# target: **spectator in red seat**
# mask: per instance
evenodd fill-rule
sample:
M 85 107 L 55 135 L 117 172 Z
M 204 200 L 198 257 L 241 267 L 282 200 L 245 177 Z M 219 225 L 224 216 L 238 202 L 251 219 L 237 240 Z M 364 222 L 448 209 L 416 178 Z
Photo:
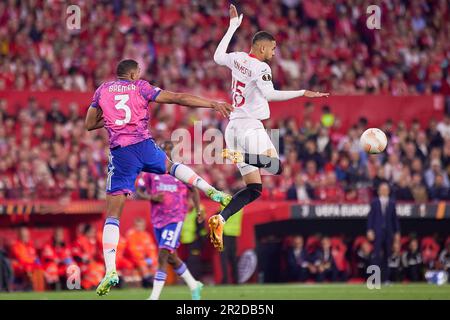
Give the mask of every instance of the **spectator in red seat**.
M 104 272 L 104 265 L 101 261 L 101 254 L 99 247 L 96 229 L 93 225 L 89 224 L 81 225 L 80 232 L 73 244 L 72 251 L 73 257 L 76 263 L 80 268 L 81 272 L 81 286 L 87 290 L 95 288 L 102 279 Z
M 419 250 L 419 244 L 417 239 L 412 239 L 409 244 L 409 247 L 407 251 L 403 253 L 402 258 L 402 264 L 405 271 L 405 275 L 407 280 L 415 282 L 422 280 L 423 270 L 423 263 L 422 256 Z
M 140 275 L 142 278 L 142 283 L 144 287 L 149 287 L 152 283 L 153 279 L 152 278 L 156 271 L 158 263 L 158 250 L 153 237 L 146 230 L 146 223 L 144 219 L 140 218 L 135 220 L 134 227 L 128 231 L 126 235 L 127 245 L 127 255 L 139 271 Z
M 322 177 L 322 175 L 321 174 L 317 172 L 317 164 L 312 160 L 306 162 L 305 168 L 306 174 L 306 178 L 309 184 L 312 188 L 316 188 L 319 184 Z
M 388 261 L 388 266 L 390 270 L 389 273 L 389 281 L 396 282 L 401 281 L 402 279 L 402 271 L 403 273 L 402 263 L 401 242 L 396 240 L 393 244 L 392 253 L 389 258 Z
M 287 191 L 286 195 L 286 199 L 289 200 L 296 200 L 299 202 L 308 202 L 313 199 L 313 190 L 309 185 L 307 182 L 306 177 L 302 174 L 299 173 L 295 178 L 295 181 Z
M 372 264 L 373 260 L 373 249 L 371 245 L 368 241 L 363 241 L 357 251 L 356 260 L 356 265 L 358 272 L 358 276 L 361 278 L 366 279 L 368 276 L 367 272 L 367 268 Z
M 96 233 L 96 229 L 91 224 L 87 224 L 80 227 L 80 232 L 76 238 L 73 244 L 72 249 L 72 253 L 74 258 L 77 263 L 82 264 L 87 264 L 95 259 L 98 254 L 98 250 L 99 246 L 97 240 Z
M 75 262 L 72 256 L 72 250 L 65 240 L 63 228 L 57 228 L 54 232 L 53 239 L 42 248 L 41 257 L 45 273 L 46 279 L 52 279 L 53 281 L 46 283 L 52 283 L 51 287 L 57 288 L 55 287 L 65 288 L 67 276 L 67 269 L 70 265 L 75 264 Z
M 438 258 L 440 247 L 435 238 L 430 236 L 431 237 L 426 237 L 422 238 L 420 247 L 422 256 L 422 261 L 425 267 L 429 269 L 434 269 L 436 261 Z
M 304 241 L 303 237 L 299 235 L 292 238 L 292 244 L 288 251 L 287 256 L 287 263 L 289 278 L 292 281 L 305 281 L 309 276 L 309 269 L 311 265 L 308 254 L 304 245 Z
M 325 176 L 321 183 L 315 190 L 315 199 L 322 201 L 331 202 L 340 202 L 344 200 L 344 192 L 342 187 L 338 183 L 336 178 L 336 174 L 333 172 L 328 172 Z
M 331 243 L 329 237 L 323 237 L 321 241 L 321 246 L 314 255 L 313 262 L 317 269 L 316 278 L 317 282 L 321 282 L 325 280 L 333 282 L 337 280 L 338 272 L 332 252 Z
M 30 238 L 29 230 L 25 227 L 21 227 L 18 231 L 18 239 L 12 243 L 11 248 L 12 268 L 16 279 L 21 279 L 25 281 L 25 285 L 31 285 L 31 280 L 32 274 L 34 270 L 42 268 L 41 263 L 38 256 L 35 248 Z

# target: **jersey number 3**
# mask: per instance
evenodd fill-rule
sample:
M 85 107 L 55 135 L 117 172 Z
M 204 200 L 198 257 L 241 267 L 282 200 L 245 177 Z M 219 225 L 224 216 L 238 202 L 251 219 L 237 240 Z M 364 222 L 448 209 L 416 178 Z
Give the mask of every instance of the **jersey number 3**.
M 115 124 L 118 125 L 123 125 L 129 123 L 131 119 L 131 112 L 130 107 L 125 103 L 129 100 L 129 96 L 128 94 L 125 94 L 121 95 L 115 95 L 115 100 L 118 101 L 115 105 L 115 108 L 119 110 L 124 110 L 125 112 L 125 118 L 123 119 L 119 119 L 115 120 Z
M 241 107 L 245 102 L 245 98 L 243 95 L 243 91 L 245 88 L 245 84 L 233 78 L 232 83 L 232 90 L 233 94 L 232 98 L 233 102 L 233 107 Z

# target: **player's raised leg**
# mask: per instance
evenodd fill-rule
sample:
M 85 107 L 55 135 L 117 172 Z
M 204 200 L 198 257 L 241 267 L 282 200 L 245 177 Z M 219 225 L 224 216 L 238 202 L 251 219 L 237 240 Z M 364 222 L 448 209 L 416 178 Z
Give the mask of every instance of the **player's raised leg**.
M 196 187 L 203 191 L 210 199 L 216 202 L 220 203 L 225 206 L 230 202 L 231 196 L 223 192 L 216 189 L 201 177 L 195 173 L 192 169 L 185 165 L 181 163 L 174 163 L 168 160 L 167 164 L 168 170 L 170 174 L 178 179 L 183 182 Z

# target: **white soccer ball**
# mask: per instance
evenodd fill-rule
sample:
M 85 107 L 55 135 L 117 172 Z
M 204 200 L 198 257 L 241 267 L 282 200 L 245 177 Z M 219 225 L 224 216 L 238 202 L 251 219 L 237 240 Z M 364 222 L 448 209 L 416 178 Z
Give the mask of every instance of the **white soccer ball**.
M 387 138 L 384 132 L 377 128 L 369 128 L 361 135 L 360 140 L 360 145 L 363 150 L 368 153 L 375 154 L 380 153 L 384 151 L 387 145 Z

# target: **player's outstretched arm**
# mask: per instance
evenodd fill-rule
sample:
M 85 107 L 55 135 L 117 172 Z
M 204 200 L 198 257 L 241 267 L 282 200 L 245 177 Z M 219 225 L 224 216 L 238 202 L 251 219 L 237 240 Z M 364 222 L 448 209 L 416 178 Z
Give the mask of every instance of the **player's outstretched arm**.
M 235 6 L 231 4 L 230 7 L 230 24 L 228 29 L 226 33 L 220 42 L 215 52 L 214 56 L 214 60 L 217 64 L 222 65 L 227 65 L 227 54 L 226 52 L 230 41 L 235 31 L 237 30 L 241 23 L 243 18 L 243 13 L 238 17 L 237 10 Z
M 224 117 L 228 117 L 231 112 L 233 111 L 233 107 L 229 104 L 224 102 L 218 102 L 207 99 L 190 94 L 184 93 L 179 93 L 171 92 L 166 90 L 162 90 L 158 96 L 156 97 L 155 102 L 160 103 L 177 104 L 189 107 L 211 108 L 222 114 Z
M 86 117 L 85 122 L 85 128 L 89 131 L 97 129 L 104 127 L 104 122 L 102 109 L 98 107 L 89 107 Z
M 284 101 L 303 96 L 311 98 L 322 97 L 327 97 L 331 94 L 327 93 L 315 92 L 307 90 L 297 90 L 287 91 L 275 90 L 272 81 L 271 71 L 268 65 L 261 74 L 256 80 L 256 84 L 265 98 L 269 101 Z
M 303 96 L 311 98 L 323 97 L 327 97 L 331 94 L 329 93 L 313 92 L 314 91 L 305 90 L 283 91 L 279 90 L 275 90 L 272 86 L 272 89 L 267 87 L 262 90 L 261 90 L 265 98 L 269 101 L 284 101 Z

